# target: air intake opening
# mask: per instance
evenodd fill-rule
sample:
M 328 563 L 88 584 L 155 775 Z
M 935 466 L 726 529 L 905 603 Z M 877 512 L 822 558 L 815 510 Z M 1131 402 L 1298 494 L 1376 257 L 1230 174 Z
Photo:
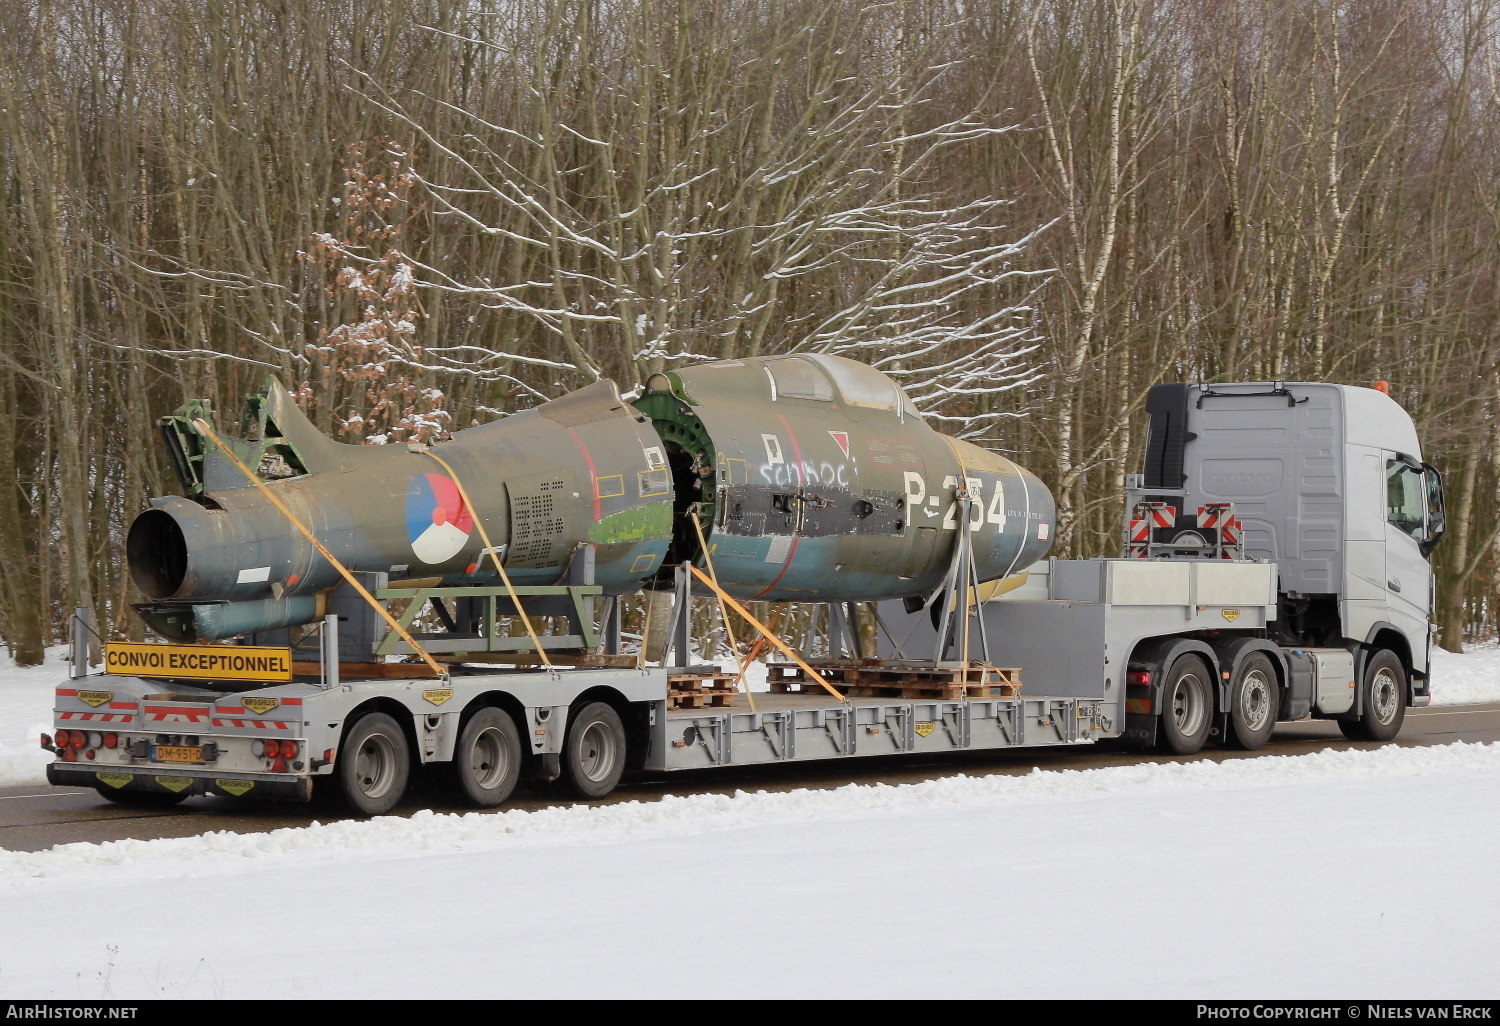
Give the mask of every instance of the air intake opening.
M 181 588 L 187 573 L 188 555 L 184 535 L 174 517 L 165 511 L 153 509 L 141 513 L 131 525 L 127 539 L 127 558 L 132 579 L 137 587 L 150 599 L 159 600 L 173 597 Z

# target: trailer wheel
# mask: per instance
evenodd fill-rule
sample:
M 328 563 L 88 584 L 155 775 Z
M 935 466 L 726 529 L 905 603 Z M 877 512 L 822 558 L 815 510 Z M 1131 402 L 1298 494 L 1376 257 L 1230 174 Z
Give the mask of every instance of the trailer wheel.
M 1275 669 L 1270 659 L 1262 652 L 1251 652 L 1235 668 L 1229 689 L 1229 743 L 1235 747 L 1246 750 L 1257 750 L 1268 742 L 1275 727 L 1279 706 L 1279 691 Z
M 595 701 L 584 707 L 570 725 L 563 755 L 563 774 L 570 788 L 581 798 L 600 798 L 610 793 L 618 783 L 624 769 L 626 756 L 626 735 L 620 716 L 609 704 Z
M 1173 663 L 1162 690 L 1161 731 L 1163 744 L 1170 751 L 1178 755 L 1194 754 L 1203 747 L 1208 737 L 1213 715 L 1213 692 L 1209 668 L 1200 656 L 1184 654 Z
M 487 808 L 499 806 L 509 798 L 517 783 L 523 755 L 519 734 L 514 719 L 504 710 L 494 707 L 486 707 L 477 711 L 468 721 L 460 735 L 452 764 L 459 790 L 464 800 L 476 807 Z
M 364 715 L 351 727 L 341 747 L 337 771 L 342 800 L 357 815 L 376 816 L 389 812 L 404 796 L 410 776 L 410 750 L 405 734 L 398 723 L 388 714 L 375 712 Z
M 1363 682 L 1360 716 L 1358 720 L 1338 720 L 1342 734 L 1352 740 L 1384 742 L 1393 739 L 1399 732 L 1404 722 L 1408 685 L 1407 673 L 1399 657 L 1389 650 L 1379 650 L 1371 657 L 1366 665 Z
M 122 790 L 100 785 L 96 789 L 101 796 L 111 802 L 122 806 L 139 809 L 164 809 L 177 805 L 189 796 L 185 793 Z

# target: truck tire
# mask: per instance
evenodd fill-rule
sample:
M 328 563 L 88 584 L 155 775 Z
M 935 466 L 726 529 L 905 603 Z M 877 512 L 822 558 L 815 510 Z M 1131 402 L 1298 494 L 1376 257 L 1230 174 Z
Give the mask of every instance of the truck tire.
M 510 796 L 516 786 L 524 753 L 515 721 L 509 713 L 496 707 L 484 707 L 471 716 L 460 734 L 452 763 L 455 781 L 461 796 L 468 804 L 481 808 L 491 808 L 503 804 Z
M 1161 743 L 1166 750 L 1179 755 L 1193 754 L 1202 749 L 1209 735 L 1214 709 L 1212 678 L 1209 668 L 1201 657 L 1188 654 L 1175 660 L 1166 676 L 1162 691 L 1161 726 Z
M 111 788 L 106 785 L 95 788 L 101 796 L 110 802 L 135 809 L 165 809 L 177 805 L 189 796 L 185 793 L 179 793 L 147 791 L 135 791 Z
M 617 712 L 607 703 L 593 702 L 583 708 L 569 727 L 562 760 L 563 775 L 570 789 L 581 798 L 599 798 L 608 795 L 617 785 L 625 767 L 626 753 L 626 738 L 623 724 Z
M 1368 661 L 1365 668 L 1359 720 L 1338 720 L 1341 732 L 1351 740 L 1383 742 L 1395 738 L 1403 725 L 1408 692 L 1408 678 L 1404 665 L 1396 654 L 1389 650 L 1378 650 Z
M 1273 663 L 1264 652 L 1249 652 L 1234 669 L 1229 688 L 1229 729 L 1227 742 L 1234 747 L 1246 750 L 1257 750 L 1268 742 L 1275 728 L 1280 699 L 1277 677 Z
M 410 775 L 410 747 L 402 727 L 389 714 L 374 712 L 364 715 L 351 726 L 341 747 L 336 772 L 343 803 L 359 816 L 378 816 L 389 812 L 405 795 Z

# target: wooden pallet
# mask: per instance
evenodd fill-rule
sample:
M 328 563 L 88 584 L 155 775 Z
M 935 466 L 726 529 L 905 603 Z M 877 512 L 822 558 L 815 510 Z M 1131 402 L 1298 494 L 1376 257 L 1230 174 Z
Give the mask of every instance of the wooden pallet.
M 865 661 L 860 663 L 812 664 L 818 673 L 833 686 L 851 697 L 899 698 L 953 700 L 968 698 L 1006 698 L 1019 696 L 1021 688 L 1020 670 L 972 664 L 966 667 Z M 772 693 L 805 692 L 822 689 L 799 666 L 773 663 L 768 669 L 768 679 Z
M 669 709 L 719 708 L 733 706 L 736 697 L 735 674 L 673 674 L 668 676 L 668 687 L 667 704 Z

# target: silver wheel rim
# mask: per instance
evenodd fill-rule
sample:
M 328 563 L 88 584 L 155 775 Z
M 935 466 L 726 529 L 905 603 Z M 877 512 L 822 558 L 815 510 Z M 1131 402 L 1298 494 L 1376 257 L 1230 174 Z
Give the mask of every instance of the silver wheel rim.
M 1387 668 L 1381 668 L 1371 681 L 1373 710 L 1375 719 L 1382 724 L 1389 724 L 1395 717 L 1399 701 L 1399 686 L 1395 675 Z
M 1252 732 L 1257 732 L 1264 728 L 1271 714 L 1271 685 L 1262 671 L 1255 670 L 1246 675 L 1241 692 L 1241 712 L 1247 729 Z
M 469 769 L 471 780 L 482 790 L 494 790 L 506 781 L 510 766 L 510 753 L 502 731 L 495 727 L 488 727 L 481 731 L 475 739 L 469 753 Z
M 1169 703 L 1173 724 L 1184 737 L 1190 737 L 1196 734 L 1204 720 L 1205 712 L 1201 698 L 1201 689 L 1190 685 L 1201 683 L 1195 673 L 1185 673 L 1175 681 Z
M 586 727 L 579 740 L 579 766 L 584 777 L 595 782 L 606 780 L 612 774 L 616 760 L 616 739 L 605 723 L 596 721 Z
M 356 785 L 365 797 L 372 800 L 383 798 L 391 789 L 396 779 L 395 745 L 384 733 L 374 733 L 363 740 L 355 760 Z

